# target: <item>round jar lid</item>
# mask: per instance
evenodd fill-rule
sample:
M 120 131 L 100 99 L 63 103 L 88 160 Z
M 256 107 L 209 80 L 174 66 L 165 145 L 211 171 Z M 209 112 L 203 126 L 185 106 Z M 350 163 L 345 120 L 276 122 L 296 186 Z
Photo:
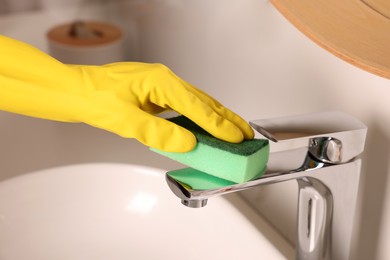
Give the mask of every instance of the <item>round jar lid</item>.
M 106 44 L 112 42 L 116 42 L 122 38 L 122 31 L 117 27 L 113 25 L 105 23 L 100 22 L 86 21 L 75 21 L 70 23 L 59 25 L 51 29 L 47 33 L 47 38 L 52 41 L 58 43 L 66 45 L 79 46 L 90 46 L 95 45 Z

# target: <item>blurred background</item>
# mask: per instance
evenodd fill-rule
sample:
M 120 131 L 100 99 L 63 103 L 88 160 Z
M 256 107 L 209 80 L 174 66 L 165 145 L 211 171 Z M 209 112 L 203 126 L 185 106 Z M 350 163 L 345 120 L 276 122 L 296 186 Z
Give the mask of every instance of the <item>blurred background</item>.
M 55 25 L 79 19 L 106 21 L 121 27 L 125 33 L 125 59 L 147 62 L 161 62 L 168 66 L 180 76 L 211 95 L 248 120 L 328 110 L 339 110 L 353 115 L 368 125 L 369 130 L 365 153 L 363 157 L 363 168 L 356 219 L 356 230 L 353 259 L 390 259 L 390 250 L 387 245 L 390 238 L 390 182 L 389 175 L 390 145 L 390 81 L 371 74 L 342 61 L 313 43 L 289 23 L 268 1 L 260 0 L 164 0 L 102 0 L 98 1 L 64 0 L 0 0 L 0 33 L 27 42 L 47 52 L 46 32 Z M 4 179 L 35 170 L 61 165 L 97 161 L 135 163 L 166 169 L 177 168 L 181 166 L 155 154 L 133 140 L 127 140 L 81 124 L 67 124 L 36 119 L 0 112 L 0 178 Z M 295 244 L 296 208 L 297 185 L 294 181 L 281 184 L 267 186 L 244 194 L 267 220 L 291 242 Z

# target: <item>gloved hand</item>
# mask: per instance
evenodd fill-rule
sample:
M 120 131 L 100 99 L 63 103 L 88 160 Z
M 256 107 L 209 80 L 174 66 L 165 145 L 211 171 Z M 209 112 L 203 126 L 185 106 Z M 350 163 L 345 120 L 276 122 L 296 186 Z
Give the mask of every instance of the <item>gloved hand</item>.
M 189 118 L 215 137 L 231 142 L 238 143 L 245 139 L 253 138 L 253 130 L 245 121 L 209 96 L 178 77 L 166 67 L 160 64 L 151 64 L 127 62 L 117 63 L 100 66 L 67 65 L 60 62 L 33 47 L 15 40 L 0 35 L 0 109 L 7 111 L 41 118 L 67 122 L 82 122 L 117 134 L 123 137 L 135 138 L 144 144 L 161 150 L 173 152 L 184 152 L 192 150 L 196 144 L 196 140 L 191 132 L 164 119 L 153 115 L 162 111 L 172 109 Z

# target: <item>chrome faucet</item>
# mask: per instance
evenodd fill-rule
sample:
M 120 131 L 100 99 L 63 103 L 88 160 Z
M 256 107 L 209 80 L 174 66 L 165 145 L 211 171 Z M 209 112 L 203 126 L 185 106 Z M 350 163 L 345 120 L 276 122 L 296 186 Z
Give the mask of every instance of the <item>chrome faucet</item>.
M 291 180 L 297 180 L 299 189 L 298 198 L 298 212 L 296 256 L 300 260 L 349 260 L 356 202 L 360 176 L 361 160 L 359 156 L 364 149 L 367 127 L 358 120 L 348 115 L 338 112 L 323 112 L 296 116 L 251 121 L 250 123 L 255 130 L 270 140 L 271 150 L 270 157 L 265 174 L 257 179 L 244 183 L 207 190 L 194 190 L 174 179 L 167 174 L 166 179 L 169 186 L 175 195 L 181 199 L 184 205 L 195 208 L 205 206 L 210 197 L 253 188 L 261 185 L 281 182 Z

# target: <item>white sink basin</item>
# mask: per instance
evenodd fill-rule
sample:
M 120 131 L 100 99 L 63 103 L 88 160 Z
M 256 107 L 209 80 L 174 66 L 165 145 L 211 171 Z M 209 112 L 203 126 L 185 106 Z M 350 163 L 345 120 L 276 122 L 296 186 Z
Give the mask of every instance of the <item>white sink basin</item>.
M 163 171 L 140 166 L 117 164 L 84 164 L 44 170 L 24 175 L 0 182 L 0 260 L 24 260 L 35 259 L 39 260 L 86 259 L 96 260 L 143 259 L 225 259 L 286 259 L 286 253 L 282 254 L 258 228 L 265 225 L 261 219 L 250 221 L 227 200 L 220 197 L 212 198 L 206 207 L 201 209 L 186 208 L 171 192 L 165 183 Z M 278 236 L 268 230 L 268 236 Z M 247 210 L 253 219 L 254 213 Z

